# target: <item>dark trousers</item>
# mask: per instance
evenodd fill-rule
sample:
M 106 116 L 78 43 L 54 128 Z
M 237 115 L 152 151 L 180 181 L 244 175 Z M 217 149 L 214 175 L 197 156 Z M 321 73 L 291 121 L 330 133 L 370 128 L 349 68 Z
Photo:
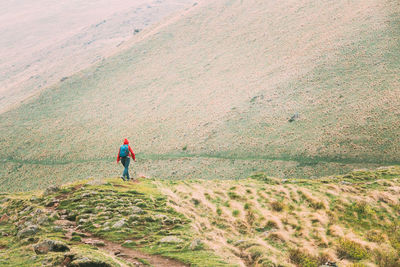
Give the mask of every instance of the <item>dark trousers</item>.
M 121 162 L 124 167 L 123 175 L 122 175 L 124 179 L 126 177 L 127 180 L 130 180 L 128 169 L 129 168 L 130 158 L 128 157 L 121 157 Z

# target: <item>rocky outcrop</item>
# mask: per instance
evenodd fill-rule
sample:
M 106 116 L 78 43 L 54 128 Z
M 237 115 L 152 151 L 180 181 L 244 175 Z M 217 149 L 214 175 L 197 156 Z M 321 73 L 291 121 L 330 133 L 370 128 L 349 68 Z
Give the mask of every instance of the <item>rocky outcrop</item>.
M 17 237 L 21 239 L 26 237 L 33 236 L 40 231 L 40 228 L 36 225 L 30 225 L 25 228 L 22 229 L 18 232 Z
M 50 240 L 44 240 L 44 241 L 33 246 L 34 250 L 36 253 L 37 254 L 46 254 L 49 252 L 65 252 L 70 250 L 68 246 L 64 243 L 60 241 Z

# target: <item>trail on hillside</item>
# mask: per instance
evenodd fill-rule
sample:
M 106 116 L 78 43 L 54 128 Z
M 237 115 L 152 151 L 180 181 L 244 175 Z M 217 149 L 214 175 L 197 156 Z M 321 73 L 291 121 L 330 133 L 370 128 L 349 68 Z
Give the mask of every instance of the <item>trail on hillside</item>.
M 183 267 L 188 266 L 178 261 L 158 255 L 152 255 L 136 250 L 124 247 L 120 244 L 96 237 L 92 236 L 92 234 L 87 232 L 83 232 L 82 230 L 78 230 L 75 222 L 65 219 L 65 216 L 62 216 L 60 220 L 55 221 L 55 224 L 61 226 L 66 232 L 65 236 L 69 241 L 73 237 L 72 233 L 78 233 L 82 236 L 82 243 L 98 247 L 106 256 L 110 257 L 119 264 L 124 267 L 129 265 L 124 264 L 120 259 L 122 259 L 137 266 L 146 266 L 150 265 L 164 267 L 162 266 L 171 267 Z M 48 210 L 55 211 L 51 206 Z
M 137 154 L 137 158 L 145 160 L 162 160 L 185 159 L 189 158 L 208 159 L 244 160 L 245 161 L 259 160 L 270 161 L 285 161 L 298 162 L 305 165 L 312 165 L 320 163 L 359 164 L 396 165 L 400 165 L 400 161 L 392 161 L 388 162 L 384 160 L 375 159 L 367 160 L 360 158 L 344 158 L 324 157 L 318 156 L 314 157 L 298 156 L 280 156 L 258 155 L 240 155 L 218 154 L 208 154 L 204 153 L 194 154 L 172 153 L 170 154 Z M 116 159 L 113 157 L 104 157 L 102 158 L 83 159 L 71 160 L 24 160 L 16 158 L 0 158 L 0 161 L 5 162 L 10 162 L 22 164 L 41 165 L 62 165 L 74 163 L 103 162 L 110 162 Z

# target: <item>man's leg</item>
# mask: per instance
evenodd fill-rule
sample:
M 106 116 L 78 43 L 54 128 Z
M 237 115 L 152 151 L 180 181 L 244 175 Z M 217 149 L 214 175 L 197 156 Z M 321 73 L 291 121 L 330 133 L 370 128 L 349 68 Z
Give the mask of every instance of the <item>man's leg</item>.
M 126 159 L 127 158 L 123 157 L 121 158 L 121 162 L 124 167 L 123 174 L 122 173 L 122 178 L 125 182 L 126 172 Z
M 130 179 L 129 172 L 128 168 L 129 168 L 130 159 L 131 158 L 127 157 L 125 163 L 125 171 L 126 177 L 129 182 Z

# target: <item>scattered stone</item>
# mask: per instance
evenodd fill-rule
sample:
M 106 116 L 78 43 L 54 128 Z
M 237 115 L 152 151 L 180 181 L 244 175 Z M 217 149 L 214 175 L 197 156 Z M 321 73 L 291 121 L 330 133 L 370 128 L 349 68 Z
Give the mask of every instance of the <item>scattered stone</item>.
M 163 238 L 158 242 L 163 243 L 182 243 L 183 241 L 183 240 L 175 236 L 168 236 Z
M 321 267 L 337 267 L 339 266 L 335 263 L 337 262 L 327 261 L 325 264 L 320 266 Z
M 59 226 L 54 226 L 53 229 L 54 232 L 62 232 L 63 230 L 63 228 Z
M 124 219 L 122 219 L 120 220 L 115 223 L 114 224 L 112 227 L 113 228 L 120 228 L 124 226 L 125 226 L 126 222 L 126 220 Z
M 96 191 L 89 191 L 91 192 L 87 192 L 83 194 L 82 193 L 82 197 L 89 197 L 94 196 L 98 194 Z
M 21 239 L 26 237 L 35 235 L 41 229 L 36 225 L 29 225 L 29 226 L 25 228 L 18 232 L 17 237 Z
M 36 222 L 38 225 L 42 225 L 46 224 L 50 221 L 49 217 L 45 215 L 42 215 L 36 218 Z
M 198 250 L 202 249 L 203 245 L 203 242 L 199 239 L 194 239 L 191 243 L 189 247 L 192 250 Z
M 44 240 L 44 241 L 38 244 L 34 245 L 34 249 L 37 255 L 38 254 L 45 254 L 51 251 L 56 252 L 65 252 L 70 250 L 68 246 L 64 243 L 60 241 L 50 240 Z
M 82 219 L 84 218 L 80 219 L 79 218 L 78 224 L 84 224 L 88 222 L 88 219 Z
M 299 113 L 297 112 L 294 114 L 293 114 L 289 120 L 289 122 L 293 122 L 298 119 L 299 119 Z
M 9 233 L 1 231 L 0 234 L 0 236 L 5 236 L 3 237 L 8 236 L 9 236 Z
M 43 214 L 44 212 L 42 209 L 38 208 L 33 212 L 33 216 L 34 214 L 35 216 Z

